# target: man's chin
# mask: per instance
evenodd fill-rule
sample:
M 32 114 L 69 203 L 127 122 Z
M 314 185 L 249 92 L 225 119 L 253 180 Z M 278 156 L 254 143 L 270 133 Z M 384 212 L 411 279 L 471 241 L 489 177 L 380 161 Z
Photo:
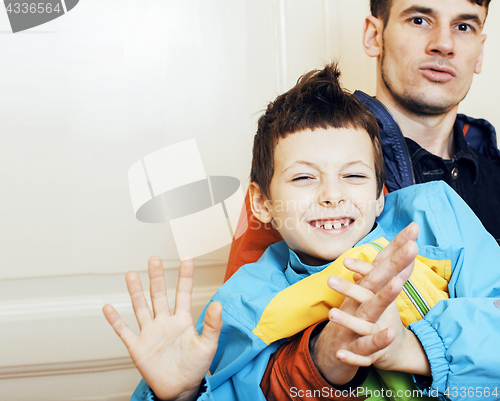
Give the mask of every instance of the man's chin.
M 437 116 L 446 114 L 458 106 L 468 92 L 461 96 L 455 93 L 451 93 L 454 89 L 450 83 L 441 84 L 437 83 L 431 83 L 426 80 L 415 82 L 400 90 L 392 85 L 394 83 L 390 80 L 387 80 L 386 74 L 382 74 L 382 79 L 386 89 L 395 103 L 412 114 L 420 116 Z
M 446 114 L 458 105 L 459 102 L 451 101 L 448 99 L 443 99 L 443 96 L 439 96 L 439 93 L 432 96 L 428 93 L 415 96 L 415 93 L 410 94 L 404 94 L 401 96 L 395 96 L 393 95 L 398 104 L 402 106 L 406 110 L 416 115 L 423 116 L 437 116 Z

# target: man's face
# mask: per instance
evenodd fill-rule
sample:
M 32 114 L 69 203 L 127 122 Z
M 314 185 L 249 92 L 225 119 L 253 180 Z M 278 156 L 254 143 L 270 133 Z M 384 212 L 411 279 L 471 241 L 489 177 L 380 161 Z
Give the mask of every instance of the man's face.
M 279 140 L 275 153 L 275 169 L 270 188 L 271 202 L 267 202 L 273 223 L 289 246 L 300 255 L 305 262 L 311 265 L 319 265 L 335 259 L 353 246 L 371 231 L 375 218 L 383 209 L 383 195 L 377 194 L 373 146 L 368 134 L 364 130 L 328 128 L 298 132 Z
M 437 115 L 446 113 L 455 107 L 467 94 L 474 74 L 481 71 L 483 48 L 485 37 L 481 32 L 486 16 L 486 8 L 472 3 L 467 0 L 393 0 L 389 18 L 382 35 L 382 51 L 380 62 L 382 85 L 381 89 L 389 100 L 411 112 L 420 115 Z

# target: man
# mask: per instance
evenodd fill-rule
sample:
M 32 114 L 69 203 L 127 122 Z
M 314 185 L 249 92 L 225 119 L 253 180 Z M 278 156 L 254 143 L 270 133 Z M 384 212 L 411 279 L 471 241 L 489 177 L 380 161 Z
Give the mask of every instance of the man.
M 444 180 L 468 203 L 490 233 L 498 240 L 500 236 L 500 216 L 496 211 L 500 205 L 500 154 L 497 148 L 495 130 L 486 120 L 475 120 L 457 113 L 459 103 L 466 96 L 474 74 L 481 71 L 485 38 L 482 32 L 490 0 L 371 0 L 371 15 L 365 20 L 363 44 L 367 55 L 377 58 L 377 82 L 376 99 L 356 91 L 356 96 L 363 101 L 377 118 L 382 139 L 387 176 L 386 189 L 391 191 L 414 184 L 436 180 Z M 338 381 L 328 375 L 333 366 L 339 367 L 343 363 L 352 367 L 369 364 L 363 357 L 367 350 L 357 349 L 355 353 L 337 353 L 346 348 L 348 333 L 340 324 L 330 323 L 310 327 L 302 336 L 280 347 L 271 360 L 261 385 L 269 399 L 291 399 L 289 388 L 314 389 L 334 384 L 337 389 L 348 388 L 362 383 L 366 376 L 362 369 L 354 370 L 355 374 Z M 249 219 L 249 229 L 232 246 L 226 279 L 241 265 L 255 261 L 269 244 L 280 239 L 269 227 L 261 226 L 256 230 L 255 222 Z M 357 312 L 351 308 L 345 308 L 353 316 Z M 436 366 L 430 361 L 433 374 Z
M 363 45 L 367 54 L 378 59 L 376 100 L 361 93 L 356 93 L 378 118 L 383 140 L 388 177 L 386 185 L 389 191 L 417 183 L 443 179 L 467 202 L 491 234 L 498 240 L 500 236 L 500 215 L 490 212 L 500 206 L 500 165 L 495 132 L 492 126 L 484 120 L 476 120 L 457 114 L 458 106 L 468 92 L 474 73 L 481 73 L 484 44 L 486 37 L 482 32 L 489 2 L 485 0 L 443 0 L 437 1 L 373 0 L 371 5 L 372 15 L 365 20 Z

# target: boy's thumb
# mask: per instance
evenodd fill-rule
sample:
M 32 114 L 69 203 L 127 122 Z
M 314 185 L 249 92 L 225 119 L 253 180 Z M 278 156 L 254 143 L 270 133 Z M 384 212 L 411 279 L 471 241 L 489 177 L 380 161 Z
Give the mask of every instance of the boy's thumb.
M 203 331 L 202 335 L 203 341 L 211 345 L 217 344 L 221 329 L 222 329 L 222 305 L 218 302 L 214 302 L 209 305 L 206 312 Z

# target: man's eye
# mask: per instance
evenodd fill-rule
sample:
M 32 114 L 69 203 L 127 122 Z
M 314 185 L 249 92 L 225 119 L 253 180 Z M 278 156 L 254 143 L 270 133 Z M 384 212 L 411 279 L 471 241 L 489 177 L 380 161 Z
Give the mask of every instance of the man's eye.
M 428 25 L 427 21 L 424 18 L 420 17 L 413 17 L 411 20 L 413 24 L 421 26 L 426 25 Z
M 471 31 L 472 27 L 468 24 L 462 23 L 460 24 L 458 24 L 456 28 L 457 28 L 457 30 L 465 32 Z

